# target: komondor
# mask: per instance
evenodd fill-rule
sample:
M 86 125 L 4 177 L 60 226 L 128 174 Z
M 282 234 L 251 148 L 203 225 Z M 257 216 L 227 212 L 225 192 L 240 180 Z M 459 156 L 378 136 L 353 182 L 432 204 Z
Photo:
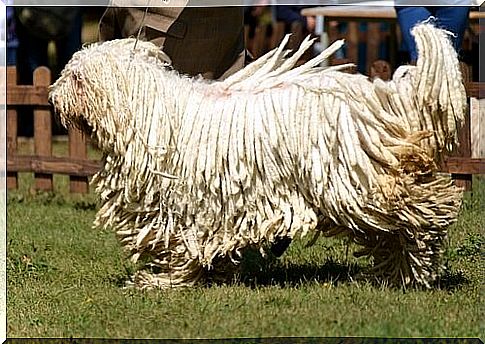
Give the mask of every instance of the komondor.
M 92 182 L 103 201 L 94 224 L 113 228 L 133 260 L 143 262 L 134 277 L 135 286 L 142 288 L 191 285 L 198 281 L 223 258 L 237 262 L 245 248 L 252 246 L 263 249 L 280 238 L 293 238 L 307 235 L 348 236 L 363 249 L 357 254 L 373 257 L 373 274 L 392 284 L 430 286 L 443 269 L 442 256 L 447 227 L 456 220 L 462 194 L 452 183 L 450 175 L 437 172 L 443 155 L 457 140 L 456 131 L 464 116 L 466 98 L 456 54 L 446 32 L 424 22 L 413 29 L 420 55 L 416 66 L 400 67 L 389 82 L 341 72 L 347 65 L 323 69 L 318 65 L 343 45 L 337 41 L 317 57 L 295 68 L 297 60 L 314 43 L 307 38 L 293 55 L 284 50 L 288 37 L 275 49 L 224 81 L 211 81 L 183 76 L 171 68 L 169 58 L 151 43 L 125 39 L 91 45 L 76 53 L 51 89 L 50 98 L 64 126 L 79 128 L 90 135 L 104 154 L 102 170 L 94 176 Z

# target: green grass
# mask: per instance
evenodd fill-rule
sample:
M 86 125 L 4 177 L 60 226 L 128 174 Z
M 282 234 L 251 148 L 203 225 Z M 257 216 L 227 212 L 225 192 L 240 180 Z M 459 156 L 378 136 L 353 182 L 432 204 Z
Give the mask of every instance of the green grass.
M 185 289 L 144 292 L 123 288 L 124 282 L 134 270 L 134 266 L 126 260 L 112 232 L 91 227 L 96 211 L 96 199 L 93 195 L 71 196 L 65 193 L 62 182 L 55 194 L 35 194 L 26 186 L 8 194 L 7 215 L 7 271 L 8 275 L 7 324 L 7 337 L 71 337 L 160 338 L 207 338 L 297 336 L 461 337 L 484 337 L 483 318 L 483 237 L 481 231 L 485 226 L 484 198 L 485 180 L 475 179 L 473 197 L 467 194 L 458 223 L 450 228 L 449 245 L 445 253 L 449 270 L 433 290 L 394 289 L 357 278 L 358 272 L 370 262 L 352 257 L 353 246 L 348 249 L 345 242 L 333 239 L 319 239 L 314 247 L 304 248 L 306 241 L 296 241 L 280 259 L 266 262 L 253 252 L 246 257 L 240 276 L 226 283 Z M 22 174 L 19 185 L 29 184 L 31 177 Z

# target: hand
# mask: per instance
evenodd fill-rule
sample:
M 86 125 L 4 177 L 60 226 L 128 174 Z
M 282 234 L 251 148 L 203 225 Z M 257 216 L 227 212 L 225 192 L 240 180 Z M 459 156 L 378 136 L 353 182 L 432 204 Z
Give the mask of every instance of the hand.
M 312 16 L 308 16 L 306 19 L 307 23 L 307 30 L 311 33 L 313 33 L 315 31 L 316 25 L 316 17 Z

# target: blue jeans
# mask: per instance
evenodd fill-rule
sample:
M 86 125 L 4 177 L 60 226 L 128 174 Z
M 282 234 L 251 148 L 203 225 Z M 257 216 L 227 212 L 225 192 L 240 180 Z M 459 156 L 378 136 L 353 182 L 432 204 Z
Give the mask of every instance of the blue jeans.
M 17 57 L 17 48 L 12 48 L 8 46 L 8 42 L 7 44 L 6 57 L 6 65 L 9 66 L 14 66 L 16 65 Z
M 403 40 L 403 48 L 410 53 L 411 61 L 417 61 L 417 51 L 415 41 L 411 34 L 411 30 L 416 24 L 425 20 L 432 16 L 436 18 L 435 26 L 448 30 L 456 35 L 451 37 L 455 48 L 459 52 L 461 47 L 465 30 L 468 24 L 469 7 L 446 6 L 410 7 L 395 6 L 399 25 L 401 29 Z

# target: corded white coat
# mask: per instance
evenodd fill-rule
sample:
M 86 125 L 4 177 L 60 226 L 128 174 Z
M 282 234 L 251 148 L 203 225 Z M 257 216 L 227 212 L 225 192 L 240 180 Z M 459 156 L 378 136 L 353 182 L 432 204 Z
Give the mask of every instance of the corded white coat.
M 442 250 L 447 226 L 456 220 L 462 193 L 453 186 L 449 175 L 435 172 L 444 152 L 456 142 L 457 128 L 463 119 L 466 99 L 456 55 L 446 33 L 426 23 L 414 27 L 419 56 L 416 66 L 400 67 L 389 82 L 341 72 L 347 65 L 323 69 L 317 66 L 343 45 L 339 40 L 313 60 L 295 68 L 298 58 L 314 43 L 307 38 L 290 58 L 284 49 L 288 36 L 280 46 L 224 81 L 211 82 L 200 78 L 188 78 L 170 69 L 168 57 L 149 43 L 130 39 L 118 40 L 90 46 L 76 53 L 52 88 L 50 98 L 64 125 L 79 127 L 92 137 L 104 154 L 103 168 L 92 180 L 103 202 L 95 221 L 96 225 L 112 227 L 135 261 L 141 259 L 147 264 L 135 275 L 135 284 L 140 287 L 191 285 L 203 276 L 204 267 L 210 267 L 218 257 L 228 256 L 235 261 L 248 245 L 262 247 L 280 237 L 296 237 L 308 234 L 347 235 L 363 248 L 361 254 L 374 257 L 374 273 L 391 282 L 407 284 L 414 282 L 428 286 L 442 270 Z

